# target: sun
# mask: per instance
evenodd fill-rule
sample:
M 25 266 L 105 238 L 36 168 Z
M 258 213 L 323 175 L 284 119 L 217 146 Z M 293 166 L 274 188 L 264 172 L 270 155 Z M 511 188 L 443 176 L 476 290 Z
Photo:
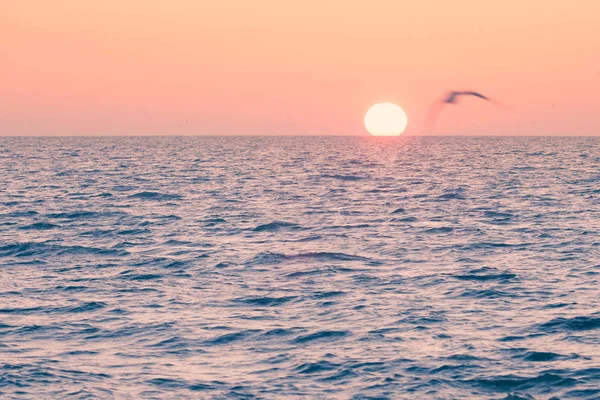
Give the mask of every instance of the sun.
M 364 122 L 366 129 L 371 135 L 378 136 L 398 136 L 403 133 L 407 125 L 408 121 L 406 114 L 398 105 L 391 103 L 380 103 L 374 105 L 369 109 L 364 118 Z

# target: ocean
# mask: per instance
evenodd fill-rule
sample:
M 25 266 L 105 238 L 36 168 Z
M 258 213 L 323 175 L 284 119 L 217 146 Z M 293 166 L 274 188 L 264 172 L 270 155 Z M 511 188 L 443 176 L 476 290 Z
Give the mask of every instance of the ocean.
M 163 398 L 476 399 L 600 399 L 600 138 L 570 137 L 281 137 L 99 137 L 7 138 L 0 138 L 0 397 L 9 398 L 60 399 Z

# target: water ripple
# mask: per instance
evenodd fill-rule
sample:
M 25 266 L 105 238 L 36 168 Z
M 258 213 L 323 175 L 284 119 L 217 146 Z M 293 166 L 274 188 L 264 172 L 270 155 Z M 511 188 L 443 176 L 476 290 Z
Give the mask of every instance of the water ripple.
M 600 253 L 600 173 L 600 140 L 593 138 L 482 138 L 404 137 L 388 140 L 345 137 L 235 137 L 57 138 L 0 138 L 0 274 L 0 398 L 284 398 L 547 399 L 600 399 Z

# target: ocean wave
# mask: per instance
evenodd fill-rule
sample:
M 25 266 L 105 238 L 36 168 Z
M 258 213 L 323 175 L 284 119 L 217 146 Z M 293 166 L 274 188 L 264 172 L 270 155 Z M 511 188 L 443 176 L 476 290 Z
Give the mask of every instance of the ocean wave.
M 514 294 L 510 292 L 504 292 L 499 290 L 489 289 L 466 289 L 460 293 L 460 297 L 467 297 L 481 299 L 496 299 L 506 297 L 510 298 L 519 297 Z
M 262 336 L 267 338 L 276 337 L 283 337 L 290 336 L 296 334 L 296 333 L 298 329 L 296 328 L 291 328 L 287 329 L 281 328 L 275 328 L 277 329 L 272 329 L 267 331 L 262 334 Z
M 301 344 L 318 341 L 334 341 L 342 339 L 347 337 L 351 335 L 350 331 L 343 330 L 343 331 L 328 330 L 320 331 L 305 335 L 301 335 L 297 337 L 293 340 L 294 343 Z
M 300 225 L 293 223 L 282 221 L 275 221 L 270 223 L 259 225 L 252 229 L 253 231 L 258 232 L 275 232 L 286 229 L 301 229 Z
M 325 178 L 338 180 L 347 181 L 359 181 L 367 178 L 364 178 L 366 177 L 355 175 L 344 175 L 334 174 L 332 175 L 324 174 L 320 177 Z
M 487 218 L 502 219 L 511 219 L 515 216 L 513 214 L 509 213 L 494 211 L 484 211 L 483 216 Z
M 59 225 L 43 222 L 37 222 L 32 224 L 23 226 L 18 229 L 25 230 L 48 230 L 56 228 L 59 228 Z
M 315 252 L 292 254 L 291 255 L 273 252 L 263 252 L 247 261 L 247 264 L 252 265 L 257 265 L 274 264 L 286 262 L 309 261 L 328 262 L 341 261 L 339 262 L 350 261 L 356 261 L 372 263 L 376 261 L 369 258 L 360 256 L 334 252 Z
M 517 275 L 513 273 L 506 272 L 502 273 L 477 273 L 473 272 L 475 273 L 470 273 L 453 275 L 453 278 L 460 280 L 471 281 L 486 281 L 495 280 L 504 281 L 513 279 L 517 277 Z
M 297 298 L 296 296 L 273 297 L 262 296 L 258 297 L 254 297 L 234 299 L 234 302 L 247 304 L 253 306 L 266 306 L 271 307 L 276 306 L 280 306 L 284 304 Z
M 102 302 L 87 302 L 72 306 L 55 306 L 16 308 L 0 308 L 0 314 L 17 314 L 22 315 L 41 314 L 64 313 L 85 313 L 95 311 L 106 307 L 106 304 Z
M 586 331 L 600 329 L 600 316 L 591 315 L 593 316 L 578 316 L 569 318 L 561 317 L 553 319 L 545 323 L 539 325 L 538 329 L 543 332 L 553 333 L 562 332 L 567 332 Z
M 310 235 L 308 236 L 295 239 L 291 239 L 287 240 L 287 239 L 282 240 L 282 242 L 294 242 L 298 243 L 305 242 L 309 242 L 321 240 L 324 237 L 320 235 Z
M 578 380 L 570 377 L 564 377 L 554 373 L 544 372 L 540 374 L 532 377 L 525 377 L 513 375 L 499 376 L 487 378 L 475 379 L 464 381 L 465 383 L 496 391 L 500 390 L 504 391 L 527 390 L 541 387 L 545 390 L 556 388 L 572 387 L 580 382 Z
M 463 200 L 466 198 L 459 193 L 444 193 L 446 194 L 439 195 L 437 198 L 437 199 L 442 201 L 455 200 Z
M 437 227 L 435 228 L 431 228 L 424 231 L 424 233 L 433 234 L 439 234 L 450 233 L 455 229 L 451 227 Z
M 484 249 L 508 248 L 523 247 L 527 247 L 532 243 L 516 243 L 494 242 L 476 242 L 468 245 L 461 245 L 459 248 L 466 251 Z
M 418 220 L 418 218 L 414 217 L 410 216 L 412 217 L 396 218 L 395 218 L 390 221 L 395 222 L 402 222 L 406 223 L 417 222 Z
M 566 358 L 559 354 L 551 352 L 543 352 L 531 351 L 523 355 L 522 359 L 526 361 L 539 362 L 547 362 L 556 360 L 562 358 Z
M 121 274 L 121 278 L 124 279 L 134 281 L 142 281 L 159 280 L 164 278 L 166 276 L 163 274 L 150 274 L 152 273 L 142 274 L 136 273 L 132 271 L 126 271 L 122 273 Z
M 312 298 L 317 299 L 325 299 L 335 297 L 343 296 L 347 294 L 346 292 L 342 291 L 327 291 L 325 292 L 316 292 L 311 295 Z
M 22 242 L 24 243 L 19 243 L 0 245 L 0 257 L 21 257 L 46 256 L 57 255 L 55 256 L 73 255 L 126 256 L 128 252 L 121 250 L 110 249 L 81 246 L 63 246 L 59 245 L 33 242 Z
M 238 332 L 220 335 L 214 338 L 204 341 L 204 344 L 209 346 L 226 345 L 234 342 L 241 341 L 258 332 L 254 330 L 246 330 Z
M 130 195 L 129 198 L 136 199 L 149 200 L 162 201 L 175 200 L 179 200 L 184 199 L 182 195 L 166 193 L 157 192 L 153 191 L 143 191 Z
M 29 211 L 15 211 L 4 214 L 0 214 L 3 217 L 7 218 L 11 218 L 30 217 L 39 215 L 40 214 L 36 211 L 32 210 L 27 210 Z
M 319 373 L 336 370 L 340 367 L 340 364 L 336 364 L 325 361 L 320 361 L 313 363 L 307 363 L 299 365 L 294 369 L 300 374 L 312 374 Z
M 76 212 L 71 212 L 51 213 L 46 215 L 47 218 L 60 219 L 71 219 L 73 220 L 89 218 L 97 218 L 101 216 L 99 213 L 90 211 L 74 211 Z M 106 213 L 102 215 L 107 215 Z

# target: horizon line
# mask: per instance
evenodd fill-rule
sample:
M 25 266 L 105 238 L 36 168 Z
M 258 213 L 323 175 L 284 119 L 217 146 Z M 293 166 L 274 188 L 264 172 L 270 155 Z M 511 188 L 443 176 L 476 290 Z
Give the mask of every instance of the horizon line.
M 409 134 L 403 134 L 396 136 L 377 136 L 366 134 L 295 134 L 291 135 L 277 134 L 100 134 L 98 135 L 94 134 L 90 135 L 84 134 L 79 135 L 73 134 L 56 134 L 46 135 L 42 134 L 4 135 L 0 135 L 0 138 L 47 138 L 70 137 L 93 138 L 113 138 L 136 137 L 140 138 L 145 137 L 347 137 L 389 139 L 395 139 L 405 137 L 600 137 L 600 133 L 594 134 L 569 135 L 563 134 L 554 135 L 548 134 L 517 134 L 497 135 L 475 134 L 441 134 L 431 135 Z

